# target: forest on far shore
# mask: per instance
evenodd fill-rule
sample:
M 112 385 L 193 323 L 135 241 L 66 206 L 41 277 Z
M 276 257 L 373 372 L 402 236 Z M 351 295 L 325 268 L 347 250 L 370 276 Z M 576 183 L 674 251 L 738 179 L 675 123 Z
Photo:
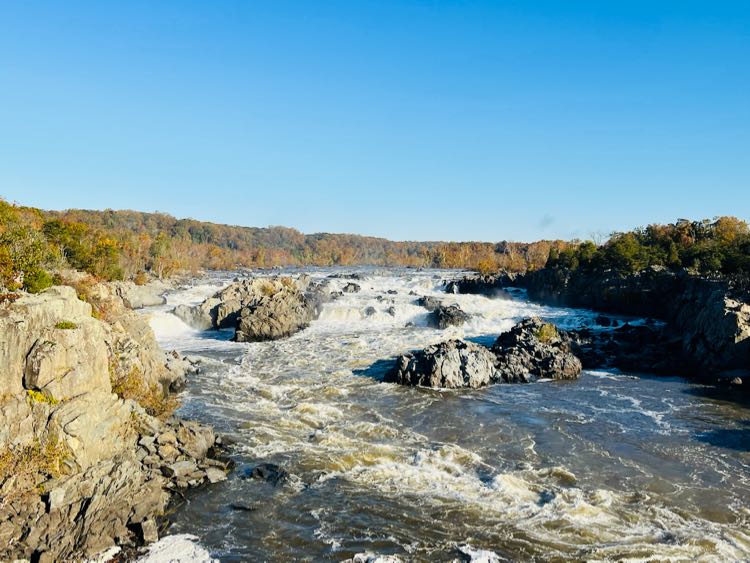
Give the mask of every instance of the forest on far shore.
M 562 241 L 542 241 L 533 243 L 497 242 L 399 242 L 359 235 L 322 233 L 306 235 L 292 228 L 282 227 L 257 228 L 223 225 L 189 219 L 177 219 L 167 214 L 109 210 L 101 211 L 81 210 L 49 211 L 13 204 L 0 199 L 0 285 L 8 289 L 20 287 L 33 291 L 48 286 L 56 269 L 71 267 L 106 280 L 132 279 L 138 281 L 148 275 L 163 278 L 182 271 L 288 266 L 347 266 L 366 265 L 473 269 L 486 273 L 501 270 L 522 271 L 544 267 L 551 249 L 563 250 L 569 244 Z
M 747 276 L 750 271 L 750 229 L 745 221 L 732 217 L 698 221 L 681 220 L 669 225 L 651 225 L 623 233 L 613 233 L 605 243 L 598 245 L 591 241 L 485 242 L 400 242 L 360 235 L 319 233 L 307 235 L 288 227 L 257 228 L 223 225 L 188 219 L 177 219 L 167 214 L 109 210 L 101 211 L 79 210 L 49 211 L 13 204 L 0 199 L 0 286 L 8 290 L 23 288 L 29 291 L 38 291 L 54 283 L 54 272 L 64 268 L 74 268 L 105 280 L 134 280 L 141 284 L 150 276 L 165 278 L 182 271 L 287 266 L 348 266 L 365 265 L 472 269 L 482 273 L 527 271 L 547 267 L 572 270 L 613 270 L 627 275 L 654 265 L 674 269 L 689 268 L 698 273 Z

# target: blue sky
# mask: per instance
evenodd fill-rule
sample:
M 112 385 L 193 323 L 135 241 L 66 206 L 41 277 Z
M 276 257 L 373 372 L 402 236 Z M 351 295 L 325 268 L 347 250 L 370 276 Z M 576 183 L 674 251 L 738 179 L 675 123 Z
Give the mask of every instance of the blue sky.
M 488 240 L 580 237 L 657 222 L 731 214 L 750 220 L 750 2 L 692 1 L 376 1 L 358 0 L 163 2 L 130 0 L 126 2 L 3 2 L 0 6 L 0 196 L 44 208 L 128 208 L 240 225 L 289 225 L 306 232 L 353 232 L 399 239 Z

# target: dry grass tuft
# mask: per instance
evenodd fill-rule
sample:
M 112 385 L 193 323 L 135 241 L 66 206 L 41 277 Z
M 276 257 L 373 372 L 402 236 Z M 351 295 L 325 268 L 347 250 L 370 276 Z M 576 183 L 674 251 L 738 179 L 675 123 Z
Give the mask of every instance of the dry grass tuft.
M 29 444 L 12 446 L 0 449 L 0 506 L 20 496 L 33 492 L 41 493 L 40 484 L 48 478 L 58 478 L 67 472 L 65 462 L 70 456 L 70 452 L 65 444 L 56 439 L 50 438 L 43 444 L 38 441 Z
M 174 396 L 164 392 L 159 385 L 148 386 L 144 381 L 141 371 L 135 367 L 126 375 L 119 378 L 111 376 L 112 389 L 120 398 L 133 400 L 142 406 L 147 413 L 158 418 L 168 418 L 179 405 L 179 400 Z
M 266 280 L 262 280 L 262 281 L 259 285 L 259 289 L 262 294 L 269 297 L 273 295 L 278 291 L 274 283 L 270 281 Z

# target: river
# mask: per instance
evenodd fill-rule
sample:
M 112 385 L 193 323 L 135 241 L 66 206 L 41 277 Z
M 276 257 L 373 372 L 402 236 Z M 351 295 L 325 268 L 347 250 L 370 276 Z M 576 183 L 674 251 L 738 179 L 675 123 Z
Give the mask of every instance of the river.
M 594 312 L 546 307 L 528 302 L 521 291 L 513 296 L 444 295 L 441 281 L 459 272 L 368 269 L 364 280 L 354 280 L 363 289 L 325 305 L 319 319 L 291 338 L 273 342 L 242 344 L 230 342 L 231 332 L 194 332 L 168 312 L 178 303 L 196 303 L 231 281 L 230 275 L 216 274 L 168 296 L 168 305 L 146 311 L 162 347 L 205 358 L 200 374 L 191 376 L 182 397 L 181 415 L 211 424 L 229 441 L 237 468 L 227 481 L 191 493 L 172 515 L 169 535 L 188 534 L 220 561 L 342 561 L 362 553 L 406 561 L 603 560 L 748 560 L 750 549 L 750 410 L 680 376 L 660 377 L 611 371 L 585 371 L 578 381 L 493 386 L 479 390 L 442 391 L 402 387 L 380 381 L 394 355 L 456 336 L 487 344 L 522 318 L 536 314 L 563 327 L 593 326 Z M 464 327 L 440 331 L 426 326 L 426 310 L 414 303 L 419 295 L 435 295 L 457 303 L 473 317 Z M 292 475 L 279 486 L 241 476 L 260 462 L 276 463 Z M 347 270 L 312 270 L 308 273 L 317 278 Z M 336 279 L 340 287 L 352 280 Z

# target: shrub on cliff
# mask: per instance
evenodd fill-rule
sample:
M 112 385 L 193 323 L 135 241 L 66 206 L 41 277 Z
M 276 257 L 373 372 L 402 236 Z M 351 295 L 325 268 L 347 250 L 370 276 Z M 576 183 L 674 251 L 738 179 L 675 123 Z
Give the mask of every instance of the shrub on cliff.
M 42 269 L 36 268 L 25 273 L 23 277 L 23 288 L 30 293 L 38 293 L 52 286 L 54 283 L 53 277 L 46 271 Z

